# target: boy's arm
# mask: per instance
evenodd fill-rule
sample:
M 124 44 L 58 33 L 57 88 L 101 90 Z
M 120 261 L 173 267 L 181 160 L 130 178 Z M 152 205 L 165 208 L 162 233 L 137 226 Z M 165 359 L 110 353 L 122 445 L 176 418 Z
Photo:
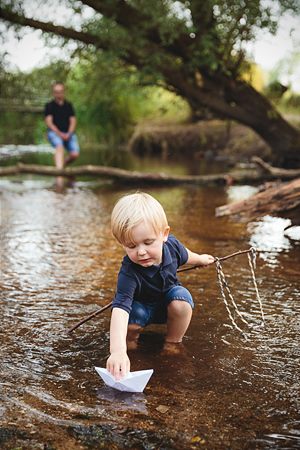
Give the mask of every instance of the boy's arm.
M 188 253 L 188 259 L 185 264 L 206 266 L 211 264 L 214 263 L 215 259 L 212 255 L 206 254 L 198 254 L 186 249 Z
M 130 362 L 127 353 L 126 339 L 127 333 L 128 322 L 129 314 L 124 310 L 120 308 L 115 307 L 112 311 L 111 321 L 110 328 L 110 356 L 107 361 L 107 369 L 116 379 L 120 379 L 128 373 L 130 369 Z
M 127 355 L 127 350 L 126 341 L 128 325 L 129 314 L 131 310 L 131 306 L 137 286 L 137 280 L 132 274 L 128 273 L 128 268 L 126 267 L 120 269 L 115 297 L 113 301 L 112 310 L 110 330 L 110 350 L 111 354 L 107 361 L 107 370 L 118 379 L 126 375 L 130 368 L 130 362 Z

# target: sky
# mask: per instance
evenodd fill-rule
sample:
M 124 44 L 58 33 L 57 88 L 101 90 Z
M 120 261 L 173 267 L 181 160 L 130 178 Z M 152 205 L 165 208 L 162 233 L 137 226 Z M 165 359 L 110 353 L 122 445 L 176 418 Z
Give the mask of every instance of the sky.
M 300 55 L 300 19 L 287 15 L 282 18 L 276 36 L 263 32 L 258 35 L 256 42 L 248 45 L 247 49 L 251 59 L 261 66 L 266 74 L 274 68 L 283 58 L 287 58 L 297 51 Z M 50 49 L 46 47 L 40 31 L 28 31 L 24 37 L 19 41 L 15 37 L 14 33 L 11 29 L 7 36 L 6 42 L 2 48 L 8 52 L 6 60 L 14 67 L 24 71 L 29 71 L 35 67 L 40 67 L 61 56 L 61 48 L 55 48 Z M 294 63 L 293 67 L 287 67 L 282 65 L 279 70 L 279 79 L 284 84 L 291 85 L 294 91 L 300 93 L 300 58 L 298 55 L 298 64 Z

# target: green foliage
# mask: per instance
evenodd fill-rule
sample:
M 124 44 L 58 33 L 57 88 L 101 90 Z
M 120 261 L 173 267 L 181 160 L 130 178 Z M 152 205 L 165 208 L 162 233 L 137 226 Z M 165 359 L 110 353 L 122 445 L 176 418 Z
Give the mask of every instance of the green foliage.
M 46 67 L 34 70 L 30 73 L 12 73 L 1 68 L 0 76 L 3 87 L 2 94 L 5 104 L 32 105 L 42 107 L 51 97 L 51 83 L 58 80 L 66 83 L 66 97 L 74 103 L 78 121 L 78 132 L 81 143 L 86 144 L 101 142 L 111 144 L 127 141 L 136 123 L 144 119 L 169 120 L 183 120 L 189 115 L 189 109 L 185 101 L 161 87 L 156 87 L 151 84 L 152 77 L 148 77 L 146 73 L 140 73 L 133 67 L 128 68 L 110 53 L 96 55 L 83 52 L 77 52 L 72 64 L 67 65 L 63 62 L 58 61 Z M 0 143 L 40 143 L 45 141 L 45 127 L 42 111 L 38 114 L 14 112 L 4 112 L 0 118 Z
M 299 117 L 300 105 L 300 94 L 298 94 L 294 93 L 289 90 L 287 90 L 287 92 L 282 96 L 278 99 L 278 98 L 273 100 L 274 103 L 278 109 L 281 113 L 286 114 L 293 115 L 290 119 L 292 123 L 295 122 L 299 127 L 299 121 L 300 115 Z
M 233 92 L 238 84 L 230 81 L 245 79 L 244 73 L 250 70 L 245 49 L 247 43 L 255 39 L 259 30 L 268 30 L 275 34 L 280 16 L 287 11 L 300 13 L 300 3 L 296 0 L 187 0 L 129 0 L 125 1 L 109 0 L 86 2 L 78 0 L 4 0 L 0 10 L 0 16 L 18 28 L 26 25 L 43 30 L 46 36 L 54 36 L 64 44 L 72 39 L 73 51 L 69 64 L 57 63 L 26 75 L 8 75 L 9 95 L 25 99 L 30 95 L 49 97 L 49 82 L 58 78 L 67 84 L 69 98 L 76 106 L 81 137 L 85 142 L 100 141 L 123 141 L 127 139 L 136 121 L 149 117 L 166 117 L 172 110 L 177 115 L 179 110 L 184 111 L 184 117 L 188 114 L 187 104 L 178 100 L 175 94 L 166 101 L 167 95 L 163 88 L 169 88 L 185 97 L 195 110 L 199 107 L 210 108 L 214 114 L 237 119 L 237 109 L 231 107 L 237 103 L 244 109 L 244 97 Z M 198 89 L 215 97 L 220 96 L 221 106 L 216 101 L 202 100 L 193 93 Z M 36 140 L 42 137 L 42 125 L 37 121 L 33 133 Z M 268 116 L 267 109 L 261 101 L 261 114 Z M 86 4 L 92 4 L 93 14 L 87 13 Z M 74 41 L 78 41 L 78 49 L 74 51 Z M 57 14 L 64 9 L 66 14 Z M 162 88 L 153 88 L 154 83 Z
M 22 114 L 15 112 L 2 112 L 0 116 L 0 144 L 30 144 L 34 142 L 38 143 L 40 140 L 35 138 L 37 125 L 42 123 L 40 119 L 39 121 L 36 116 L 31 115 L 27 114 Z
M 236 76 L 240 73 L 239 69 L 246 58 L 245 44 L 255 39 L 258 32 L 262 30 L 269 30 L 272 34 L 276 32 L 280 16 L 288 11 L 296 14 L 300 12 L 300 4 L 298 0 L 276 0 L 272 1 L 256 0 L 195 0 L 133 0 L 122 2 L 108 0 L 93 3 L 94 15 L 87 14 L 84 1 L 65 0 L 61 2 L 49 0 L 33 0 L 29 3 L 25 0 L 5 0 L 3 9 L 13 12 L 23 13 L 26 17 L 33 17 L 43 21 L 46 14 L 48 22 L 58 23 L 57 8 L 66 10 L 64 25 L 70 29 L 81 29 L 81 33 L 100 38 L 99 47 L 126 61 L 137 62 L 139 67 L 146 67 L 155 73 L 160 72 L 161 66 L 165 63 L 173 65 L 178 57 L 184 64 L 187 71 L 193 72 L 201 69 L 207 72 L 221 72 L 227 75 Z M 22 22 L 12 18 L 11 20 L 17 28 Z
M 168 119 L 171 115 L 174 120 L 178 114 L 181 119 L 188 116 L 189 110 L 185 102 L 174 94 L 169 93 L 164 89 L 150 85 L 142 86 L 147 78 L 145 74 L 138 73 L 135 68 L 126 66 L 113 56 L 107 54 L 97 55 L 88 55 L 77 64 L 70 73 L 67 81 L 68 91 L 75 105 L 78 116 L 79 128 L 86 141 L 110 141 L 113 136 L 116 141 L 126 141 L 130 135 L 135 124 L 142 119 L 155 117 Z
M 288 89 L 288 88 L 289 87 L 285 86 L 277 80 L 275 80 L 268 84 L 268 85 L 265 90 L 265 93 L 268 98 L 274 101 L 276 101 L 280 99 Z
M 30 73 L 14 72 L 7 70 L 3 66 L 0 66 L 1 103 L 0 128 L 0 143 L 9 143 L 22 144 L 39 143 L 45 141 L 45 127 L 42 113 L 22 112 L 13 109 L 21 108 L 25 109 L 29 106 L 36 107 L 42 109 L 45 103 L 49 98 L 53 81 L 65 79 L 70 69 L 68 65 L 64 62 L 56 62 L 50 66 L 34 70 Z
M 84 137 L 84 141 L 109 141 L 112 135 L 118 140 L 123 140 L 128 134 L 128 130 L 133 122 L 133 116 L 132 112 L 130 75 L 128 75 L 117 60 L 109 55 L 102 55 L 98 57 L 94 55 L 88 55 L 74 66 L 67 79 L 68 95 L 72 100 L 76 108 L 78 117 L 79 129 Z
M 269 82 L 264 91 L 264 94 L 275 104 L 277 108 L 284 113 L 293 113 L 299 114 L 300 108 L 300 95 L 292 91 L 290 87 L 292 79 L 299 70 L 300 66 L 300 51 L 293 51 L 280 60 L 268 75 Z
M 20 71 L 12 71 L 7 69 L 2 65 L 0 69 L 1 97 L 4 97 L 9 100 L 18 98 L 19 101 L 25 101 L 32 98 L 44 100 L 44 99 L 48 98 L 51 92 L 51 85 L 54 81 L 66 79 L 67 75 L 70 70 L 70 65 L 64 61 L 58 61 L 48 66 L 36 69 L 29 73 L 24 73 Z

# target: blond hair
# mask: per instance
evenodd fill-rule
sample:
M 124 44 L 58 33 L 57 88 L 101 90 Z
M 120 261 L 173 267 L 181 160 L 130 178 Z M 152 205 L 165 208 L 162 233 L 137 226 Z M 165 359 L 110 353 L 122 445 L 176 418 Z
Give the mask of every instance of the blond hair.
M 123 245 L 133 244 L 132 233 L 133 228 L 144 221 L 150 224 L 155 232 L 159 233 L 164 231 L 168 224 L 165 212 L 161 204 L 153 197 L 147 193 L 137 192 L 138 193 L 126 195 L 119 199 L 113 209 L 111 217 L 111 228 L 113 236 Z

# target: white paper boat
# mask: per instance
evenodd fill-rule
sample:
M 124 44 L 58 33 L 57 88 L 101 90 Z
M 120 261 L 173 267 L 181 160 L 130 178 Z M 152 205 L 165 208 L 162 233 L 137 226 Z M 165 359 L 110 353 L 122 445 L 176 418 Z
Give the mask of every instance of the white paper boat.
M 124 377 L 120 380 L 117 381 L 112 374 L 105 369 L 106 368 L 95 367 L 95 369 L 106 385 L 107 385 L 120 391 L 129 392 L 143 392 L 144 389 L 153 373 L 153 369 L 145 370 L 130 372 Z

